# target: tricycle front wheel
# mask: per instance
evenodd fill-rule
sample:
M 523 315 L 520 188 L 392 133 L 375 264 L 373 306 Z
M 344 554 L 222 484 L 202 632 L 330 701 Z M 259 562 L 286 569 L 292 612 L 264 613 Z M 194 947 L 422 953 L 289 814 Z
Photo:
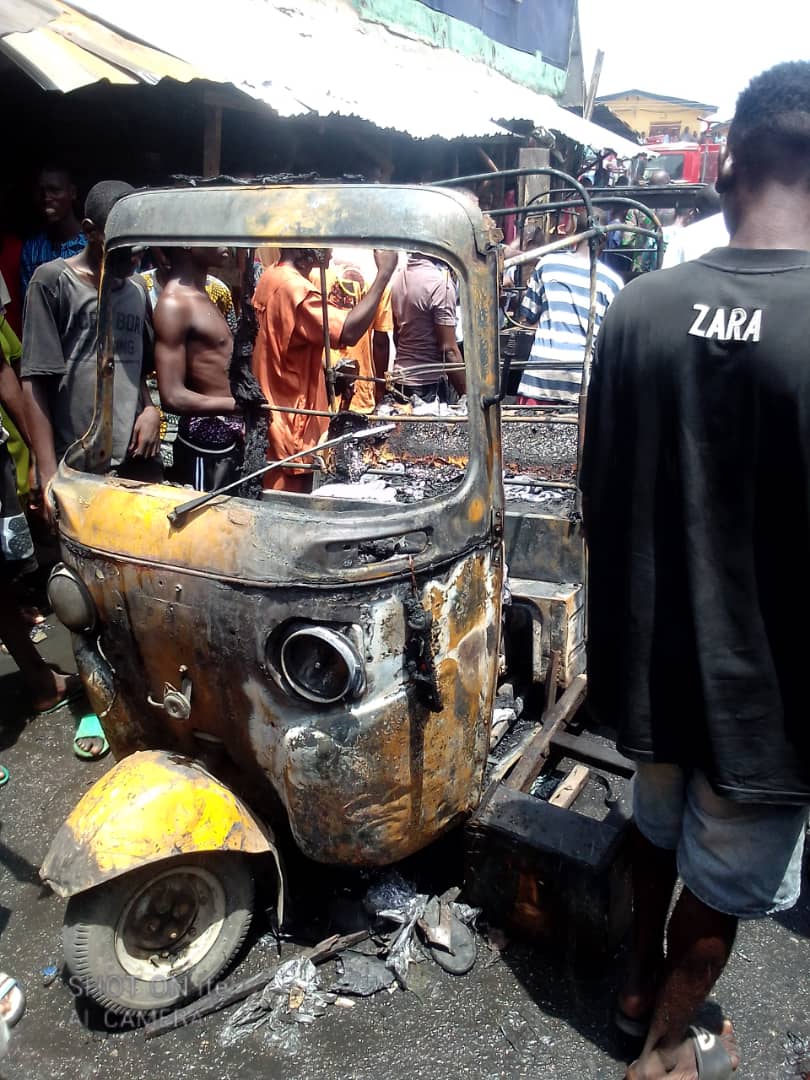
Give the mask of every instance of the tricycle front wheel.
M 206 992 L 231 963 L 249 930 L 253 907 L 253 879 L 245 857 L 239 854 L 214 852 L 181 857 L 140 868 L 69 899 L 62 935 L 66 963 L 86 993 L 104 1008 L 115 1013 L 150 1013 L 173 1008 Z

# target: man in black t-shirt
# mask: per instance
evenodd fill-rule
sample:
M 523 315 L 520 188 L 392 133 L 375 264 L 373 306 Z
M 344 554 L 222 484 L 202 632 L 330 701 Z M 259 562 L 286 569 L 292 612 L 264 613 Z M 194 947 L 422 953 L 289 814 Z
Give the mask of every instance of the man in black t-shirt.
M 810 724 L 806 721 L 805 647 L 796 616 L 810 607 L 810 165 L 810 62 L 782 64 L 758 77 L 739 98 L 719 181 L 731 242 L 686 265 L 646 276 L 624 289 L 611 308 L 600 332 L 591 387 L 581 483 L 590 554 L 588 651 L 589 699 L 596 714 L 617 727 L 619 749 L 639 762 L 634 791 L 635 926 L 630 970 L 615 1015 L 620 1028 L 645 1038 L 642 1054 L 626 1073 L 629 1080 L 731 1076 L 740 1061 L 730 1022 L 714 1035 L 690 1025 L 728 960 L 739 918 L 756 918 L 787 909 L 797 902 L 810 795 Z M 664 928 L 678 874 L 685 886 L 670 918 L 664 955 Z

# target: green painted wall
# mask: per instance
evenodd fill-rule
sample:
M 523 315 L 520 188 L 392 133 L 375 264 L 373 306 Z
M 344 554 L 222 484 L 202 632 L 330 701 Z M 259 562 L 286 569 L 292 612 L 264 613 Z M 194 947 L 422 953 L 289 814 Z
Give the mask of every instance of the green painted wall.
M 557 97 L 563 94 L 566 82 L 566 71 L 546 63 L 537 53 L 533 56 L 494 42 L 478 29 L 459 20 L 434 11 L 417 0 L 349 0 L 363 20 L 401 28 L 410 35 L 437 46 L 450 49 L 467 57 L 483 62 L 514 81 L 535 91 Z

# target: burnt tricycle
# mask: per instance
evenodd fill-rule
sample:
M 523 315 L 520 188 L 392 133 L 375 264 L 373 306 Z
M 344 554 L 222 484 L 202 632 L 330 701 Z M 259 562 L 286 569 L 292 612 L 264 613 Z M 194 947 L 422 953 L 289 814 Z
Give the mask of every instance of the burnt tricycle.
M 598 911 L 590 941 L 614 941 L 621 929 L 623 806 L 567 824 L 565 802 L 548 805 L 529 792 L 549 756 L 576 753 L 563 729 L 584 699 L 584 546 L 576 503 L 576 468 L 587 379 L 587 356 L 580 410 L 504 405 L 510 364 L 530 363 L 511 329 L 499 335 L 500 231 L 467 195 L 446 187 L 251 184 L 136 192 L 116 203 L 107 223 L 106 258 L 114 259 L 134 248 L 221 245 L 250 252 L 261 246 L 395 248 L 436 259 L 455 275 L 460 291 L 466 402 L 430 409 L 403 396 L 319 445 L 365 437 L 362 460 L 341 471 L 319 452 L 300 465 L 316 474 L 311 493 L 231 491 L 192 498 L 181 487 L 125 480 L 110 469 L 114 372 L 110 302 L 104 279 L 100 298 L 97 400 L 92 428 L 67 452 L 50 489 L 64 560 L 49 582 L 52 606 L 72 633 L 77 665 L 118 763 L 88 791 L 56 835 L 41 874 L 67 905 L 64 932 L 66 963 L 88 993 L 111 1011 L 148 1013 L 199 996 L 230 966 L 250 926 L 256 874 L 268 877 L 279 923 L 284 917 L 286 845 L 321 864 L 377 868 L 397 862 L 466 822 L 471 880 L 484 904 L 493 894 L 530 931 L 555 929 L 561 864 L 567 858 L 570 906 Z M 532 214 L 554 213 L 578 200 L 585 207 L 594 260 L 599 230 L 588 193 L 564 176 L 565 196 L 530 207 Z M 633 766 L 585 742 L 584 761 L 629 775 Z M 526 694 L 514 692 L 522 679 L 540 721 L 513 728 Z M 547 432 L 555 433 L 563 460 L 549 464 Z M 545 845 L 541 859 L 523 857 L 525 845 Z M 537 258 L 542 249 L 514 257 L 521 264 Z
M 189 491 L 119 478 L 109 470 L 114 370 L 108 297 L 102 284 L 99 314 L 100 351 L 95 416 L 90 430 L 67 454 L 50 489 L 64 561 L 50 582 L 51 603 L 73 635 L 76 663 L 118 763 L 85 794 L 54 840 L 41 875 L 68 902 L 64 933 L 65 959 L 88 993 L 110 1010 L 149 1012 L 197 996 L 228 966 L 245 937 L 251 917 L 254 865 L 275 867 L 279 919 L 283 918 L 284 880 L 277 836 L 283 830 L 308 858 L 327 864 L 374 867 L 395 862 L 428 844 L 472 813 L 481 795 L 498 665 L 503 575 L 503 515 L 497 361 L 497 248 L 478 209 L 454 192 L 402 187 L 316 185 L 178 189 L 133 193 L 116 204 L 107 223 L 106 256 L 144 245 L 329 247 L 334 243 L 419 250 L 446 262 L 460 279 L 465 299 L 469 456 L 455 483 L 419 501 L 372 503 L 359 492 L 355 498 L 267 491 L 259 500 L 226 494 L 178 517 Z

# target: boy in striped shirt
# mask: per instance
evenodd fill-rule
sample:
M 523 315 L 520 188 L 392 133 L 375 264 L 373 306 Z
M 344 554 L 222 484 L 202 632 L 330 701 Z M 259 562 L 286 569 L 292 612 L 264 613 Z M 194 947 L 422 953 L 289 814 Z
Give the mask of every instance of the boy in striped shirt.
M 590 292 L 590 262 L 589 245 L 587 239 L 566 250 L 551 253 L 539 260 L 532 274 L 520 308 L 521 319 L 537 327 L 529 361 L 519 384 L 518 399 L 520 404 L 558 404 L 564 406 L 576 406 L 579 398 L 588 325 Z M 623 286 L 621 277 L 600 261 L 597 265 L 597 284 L 595 314 L 595 333 L 597 333 L 608 307 Z M 584 212 L 563 211 L 558 229 L 561 234 L 583 231 L 585 223 Z

